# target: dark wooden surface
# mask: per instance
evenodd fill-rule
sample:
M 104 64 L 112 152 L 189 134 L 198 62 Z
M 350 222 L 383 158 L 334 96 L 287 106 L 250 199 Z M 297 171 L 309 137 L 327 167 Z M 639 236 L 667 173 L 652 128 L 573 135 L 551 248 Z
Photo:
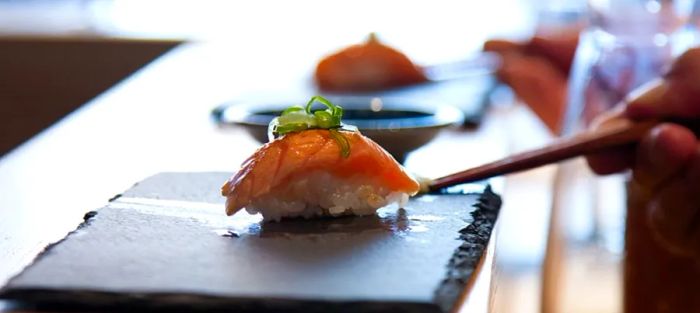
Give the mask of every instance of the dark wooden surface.
M 20 37 L 0 36 L 0 156 L 68 114 L 179 43 L 178 41 L 63 37 Z

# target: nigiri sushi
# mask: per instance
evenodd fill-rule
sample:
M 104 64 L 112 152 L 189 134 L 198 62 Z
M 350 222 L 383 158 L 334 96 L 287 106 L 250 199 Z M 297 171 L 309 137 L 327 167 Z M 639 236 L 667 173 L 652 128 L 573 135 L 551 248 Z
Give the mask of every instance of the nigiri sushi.
M 332 91 L 366 91 L 379 90 L 415 84 L 423 83 L 428 80 L 420 67 L 416 65 L 403 53 L 379 41 L 373 32 L 366 42 L 350 46 L 324 58 L 318 64 L 315 71 L 315 80 L 321 90 Z
M 395 203 L 403 206 L 410 196 L 419 192 L 419 183 L 407 173 L 387 151 L 355 129 L 341 123 L 342 108 L 317 95 L 305 107 L 293 107 L 286 110 L 271 123 L 270 132 L 271 141 L 261 147 L 241 165 L 241 169 L 223 185 L 221 191 L 226 198 L 226 213 L 230 216 L 243 209 L 252 214 L 261 213 L 265 221 L 278 221 L 284 217 L 301 217 L 355 215 L 372 215 L 379 208 Z M 329 109 L 312 112 L 311 107 L 316 100 L 325 105 Z

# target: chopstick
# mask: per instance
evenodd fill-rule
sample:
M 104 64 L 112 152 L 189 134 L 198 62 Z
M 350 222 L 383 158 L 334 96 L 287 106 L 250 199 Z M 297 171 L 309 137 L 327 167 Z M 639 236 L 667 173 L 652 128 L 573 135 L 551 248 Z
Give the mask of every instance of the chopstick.
M 634 121 L 622 119 L 618 123 L 608 128 L 585 132 L 575 136 L 557 141 L 544 147 L 512 155 L 500 160 L 489 163 L 473 168 L 436 179 L 428 184 L 428 189 L 432 191 L 459 184 L 481 180 L 496 176 L 518 172 L 584 155 L 590 154 L 614 147 L 636 144 L 649 130 L 661 123 L 670 121 L 649 120 L 645 121 Z M 671 121 L 683 125 L 698 125 L 699 121 Z M 700 128 L 690 126 L 696 131 Z

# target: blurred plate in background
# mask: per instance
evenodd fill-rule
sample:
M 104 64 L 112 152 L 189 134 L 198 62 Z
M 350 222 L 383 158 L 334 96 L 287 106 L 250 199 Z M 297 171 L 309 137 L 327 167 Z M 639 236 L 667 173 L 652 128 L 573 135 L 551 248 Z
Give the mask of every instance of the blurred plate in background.
M 343 123 L 357 126 L 361 132 L 382 146 L 395 157 L 398 161 L 402 162 L 408 153 L 426 144 L 431 140 L 444 128 L 462 123 L 464 119 L 462 111 L 453 106 L 440 103 L 417 100 L 413 98 L 372 96 L 329 96 L 329 100 L 344 108 Z M 214 110 L 213 117 L 220 126 L 240 126 L 247 130 L 254 138 L 263 143 L 268 142 L 268 124 L 272 119 L 280 114 L 282 110 L 290 106 L 303 104 L 308 100 L 300 99 L 290 99 L 273 102 L 242 101 L 234 101 L 223 105 Z

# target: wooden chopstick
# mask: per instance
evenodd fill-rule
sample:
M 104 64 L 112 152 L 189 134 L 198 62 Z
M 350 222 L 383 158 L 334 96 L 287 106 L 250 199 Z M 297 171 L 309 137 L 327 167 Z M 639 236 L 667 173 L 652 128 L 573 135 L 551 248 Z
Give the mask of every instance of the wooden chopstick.
M 620 120 L 619 123 L 608 128 L 592 131 L 588 131 L 572 137 L 560 140 L 541 148 L 512 155 L 503 159 L 433 180 L 428 186 L 429 190 L 435 190 L 464 183 L 476 181 L 497 176 L 526 170 L 576 157 L 593 153 L 613 147 L 635 144 L 650 130 L 663 121 L 642 121 Z M 685 121 L 679 124 L 689 125 Z

